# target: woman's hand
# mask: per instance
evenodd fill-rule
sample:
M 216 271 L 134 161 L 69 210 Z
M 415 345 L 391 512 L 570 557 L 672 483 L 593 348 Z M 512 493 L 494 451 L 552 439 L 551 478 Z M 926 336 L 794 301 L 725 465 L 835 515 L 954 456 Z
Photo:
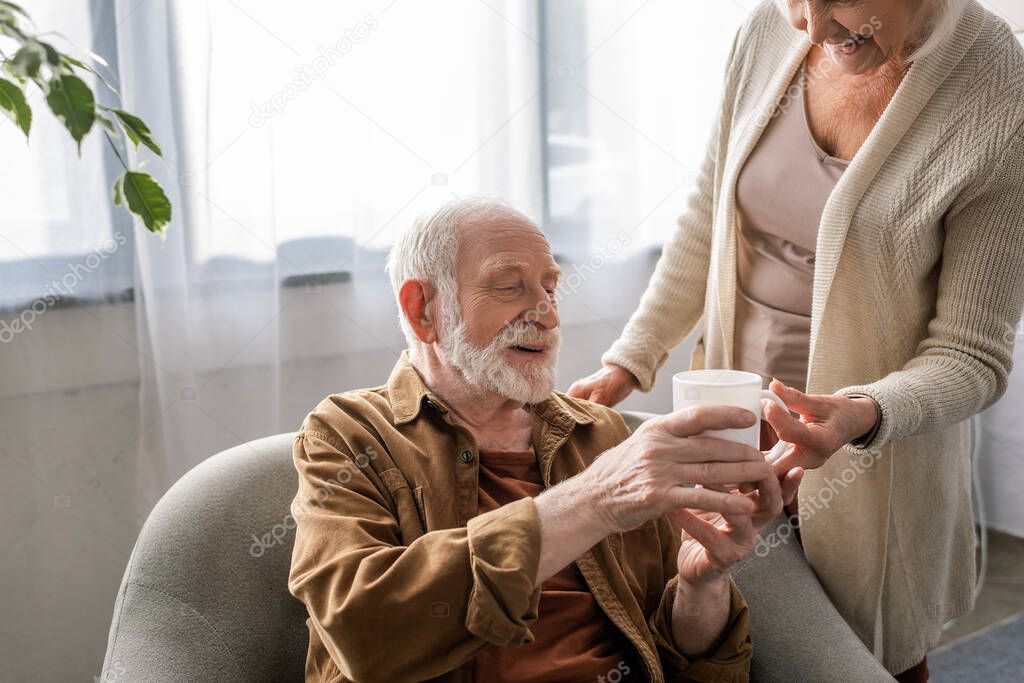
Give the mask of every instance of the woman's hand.
M 639 385 L 635 377 L 628 371 L 618 365 L 608 364 L 591 375 L 573 383 L 569 389 L 568 396 L 589 400 L 606 406 L 611 407 L 625 399 Z
M 765 406 L 765 417 L 780 439 L 793 444 L 771 464 L 778 475 L 798 466 L 808 469 L 820 468 L 829 457 L 845 445 L 872 430 L 876 420 L 876 409 L 871 398 L 824 395 L 808 395 L 775 379 L 769 388 L 777 394 L 792 411 L 799 414 L 799 420 L 773 402 Z

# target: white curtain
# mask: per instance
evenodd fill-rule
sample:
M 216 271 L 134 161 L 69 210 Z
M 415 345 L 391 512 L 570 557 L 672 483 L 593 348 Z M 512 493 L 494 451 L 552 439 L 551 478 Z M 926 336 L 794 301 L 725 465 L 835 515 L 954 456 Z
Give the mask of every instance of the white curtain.
M 173 202 L 174 217 L 162 241 L 110 206 L 110 186 L 119 169 L 96 130 L 83 145 L 81 159 L 34 92 L 36 122 L 28 148 L 13 126 L 1 125 L 0 296 L 4 322 L 23 315 L 27 303 L 116 235 L 123 237 L 97 267 L 81 274 L 61 306 L 50 306 L 0 347 L 6 375 L 0 390 L 0 548 L 0 681 L 80 680 L 99 673 L 116 590 L 139 528 L 155 502 L 188 469 L 218 451 L 264 435 L 294 430 L 311 407 L 327 394 L 382 383 L 403 346 L 382 261 L 395 234 L 418 214 L 457 196 L 479 193 L 504 197 L 539 222 L 543 217 L 540 75 L 536 4 L 510 1 L 283 3 L 226 0 L 71 0 L 61 3 L 25 2 L 41 31 L 56 28 L 68 37 L 51 39 L 79 57 L 94 47 L 111 62 L 107 76 L 123 94 L 124 106 L 148 122 L 166 158 L 132 152 L 130 157 L 158 179 Z
M 577 214 L 586 226 L 586 247 L 605 243 L 621 230 L 626 230 L 633 249 L 660 245 L 666 240 L 695 181 L 718 105 L 725 62 L 736 30 L 758 2 L 623 2 L 616 0 L 584 0 L 570 3 L 550 2 L 547 58 L 567 64 L 549 84 L 550 117 L 548 125 L 552 165 L 549 171 L 553 223 L 558 224 Z M 580 148 L 586 152 L 586 165 L 554 165 Z
M 537 49 L 517 32 L 537 25 L 533 4 L 458 2 L 440 4 L 359 2 L 282 7 L 273 1 L 190 3 L 155 0 L 118 3 L 119 50 L 126 105 L 149 122 L 167 150 L 167 162 L 149 165 L 172 192 L 176 213 L 164 243 L 137 229 L 137 281 L 144 458 L 137 461 L 140 489 L 157 495 L 193 464 L 219 449 L 264 434 L 296 429 L 295 409 L 286 410 L 288 369 L 315 368 L 316 359 L 341 354 L 386 356 L 390 366 L 402 346 L 388 289 L 381 275 L 384 254 L 395 233 L 419 213 L 459 194 L 500 194 L 538 219 L 541 202 Z M 319 384 L 323 395 L 351 385 L 349 379 L 325 375 Z M 310 386 L 302 384 L 298 395 L 311 402 Z

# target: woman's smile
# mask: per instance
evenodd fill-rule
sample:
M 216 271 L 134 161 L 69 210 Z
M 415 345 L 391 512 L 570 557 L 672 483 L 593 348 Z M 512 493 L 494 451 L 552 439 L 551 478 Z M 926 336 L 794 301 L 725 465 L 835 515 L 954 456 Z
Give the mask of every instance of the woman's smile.
M 824 45 L 829 54 L 835 58 L 842 58 L 851 56 L 859 52 L 865 47 L 868 41 L 874 42 L 871 37 L 858 34 L 854 34 L 853 36 L 844 40 L 835 42 L 825 41 Z

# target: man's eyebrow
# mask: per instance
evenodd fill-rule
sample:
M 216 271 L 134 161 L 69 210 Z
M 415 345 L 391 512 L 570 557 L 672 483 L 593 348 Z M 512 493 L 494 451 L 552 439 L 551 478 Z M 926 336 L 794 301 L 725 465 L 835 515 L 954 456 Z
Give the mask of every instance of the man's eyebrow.
M 498 274 L 510 271 L 525 271 L 529 270 L 529 265 L 525 262 L 517 260 L 502 259 L 493 261 L 485 261 L 482 265 L 482 271 L 494 274 Z M 543 276 L 561 278 L 564 273 L 563 269 L 559 265 L 555 264 L 544 269 Z
M 552 276 L 559 279 L 564 275 L 564 270 L 558 265 L 556 264 L 545 270 L 545 276 Z
M 500 260 L 484 261 L 481 265 L 482 272 L 497 273 L 515 270 L 521 271 L 527 269 L 527 264 L 521 261 L 505 259 L 498 259 Z

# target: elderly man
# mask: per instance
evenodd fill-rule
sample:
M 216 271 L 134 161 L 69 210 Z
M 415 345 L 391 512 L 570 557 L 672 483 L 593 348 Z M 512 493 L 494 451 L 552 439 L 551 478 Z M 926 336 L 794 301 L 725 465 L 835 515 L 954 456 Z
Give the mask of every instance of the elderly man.
M 736 443 L 697 436 L 706 430 L 747 427 L 757 418 L 747 410 L 724 407 L 685 410 L 647 422 L 632 435 L 614 410 L 553 391 L 559 339 L 555 293 L 560 273 L 544 234 L 529 219 L 502 203 L 480 199 L 456 201 L 414 224 L 394 246 L 388 266 L 408 346 L 384 386 L 329 396 L 305 420 L 293 446 L 300 487 L 291 509 L 298 525 L 288 588 L 308 607 L 307 681 L 499 681 L 746 680 L 752 650 L 744 599 L 730 579 L 729 568 L 754 547 L 757 531 L 793 494 L 801 472 L 795 469 L 779 484 L 759 451 Z

